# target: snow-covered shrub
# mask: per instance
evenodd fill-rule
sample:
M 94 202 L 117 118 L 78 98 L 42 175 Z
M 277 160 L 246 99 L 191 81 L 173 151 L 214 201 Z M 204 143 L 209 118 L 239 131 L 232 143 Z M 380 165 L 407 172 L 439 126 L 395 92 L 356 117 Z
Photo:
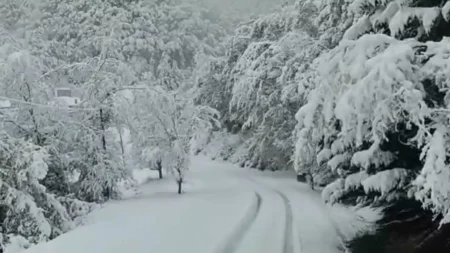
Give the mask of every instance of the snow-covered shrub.
M 0 136 L 0 214 L 3 232 L 2 230 L 2 235 L 15 234 L 20 235 L 26 238 L 32 243 L 42 242 L 53 238 L 71 229 L 73 225 L 70 215 L 62 204 L 57 199 L 54 195 L 47 192 L 45 187 L 39 182 L 46 176 L 48 169 L 46 161 L 48 155 L 46 150 L 22 139 L 16 139 L 1 131 Z
M 79 225 L 83 223 L 83 218 L 88 214 L 95 209 L 99 207 L 99 205 L 95 203 L 90 203 L 78 200 L 78 199 L 71 197 L 66 196 L 62 196 L 57 198 L 60 203 L 65 207 L 70 217 L 73 221 L 75 225 Z
M 17 235 L 11 234 L 6 236 L 5 244 L 3 249 L 5 253 L 18 253 L 23 251 L 30 247 L 32 244 L 24 237 L 20 235 Z M 0 238 L 1 240 L 1 236 L 0 234 Z

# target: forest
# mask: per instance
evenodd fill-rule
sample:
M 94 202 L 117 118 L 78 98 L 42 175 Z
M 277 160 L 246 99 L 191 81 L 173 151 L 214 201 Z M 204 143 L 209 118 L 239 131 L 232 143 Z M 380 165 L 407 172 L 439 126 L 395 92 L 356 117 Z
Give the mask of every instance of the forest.
M 250 13 L 251 4 L 239 11 L 193 0 L 0 0 L 0 248 L 12 243 L 28 246 L 51 240 L 77 227 L 86 215 L 104 203 L 122 198 L 123 189 L 137 187 L 132 175 L 133 168 L 150 167 L 173 177 L 181 195 L 192 155 L 201 153 L 251 169 L 266 171 L 294 171 L 307 176 L 309 184 L 320 191 L 323 203 L 383 209 L 383 218 L 376 222 L 376 233 L 362 233 L 346 243 L 353 253 L 412 252 L 445 252 L 449 249 L 450 215 L 450 0 L 305 0 L 287 1 Z

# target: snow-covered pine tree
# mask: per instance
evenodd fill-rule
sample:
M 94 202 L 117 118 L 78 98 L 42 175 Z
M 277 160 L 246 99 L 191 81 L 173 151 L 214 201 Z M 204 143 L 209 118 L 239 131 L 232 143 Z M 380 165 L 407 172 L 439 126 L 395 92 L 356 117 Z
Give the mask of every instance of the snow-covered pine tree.
M 314 143 L 312 150 L 316 151 L 318 163 L 326 162 L 329 168 L 345 178 L 356 172 L 360 181 L 354 181 L 353 177 L 341 184 L 341 190 L 337 194 L 342 196 L 348 191 L 361 187 L 368 176 L 387 169 L 395 172 L 398 167 L 414 172 L 421 168 L 422 163 L 419 159 L 420 149 L 426 144 L 429 128 L 434 129 L 433 125 L 436 117 L 430 110 L 440 103 L 439 87 L 424 76 L 429 65 L 426 61 L 434 61 L 436 54 L 427 55 L 429 46 L 420 42 L 421 36 L 411 40 L 401 40 L 380 34 L 374 34 L 343 41 L 334 49 L 320 57 L 316 62 L 315 81 L 317 85 L 309 95 L 308 104 L 301 108 L 297 115 L 299 137 L 304 132 L 312 132 L 307 140 L 299 138 L 297 158 L 297 168 L 301 169 L 303 160 L 310 157 L 302 157 L 301 149 L 305 147 L 304 143 Z M 377 191 L 381 193 L 381 199 L 392 198 L 392 196 L 383 196 L 382 183 L 400 188 L 409 173 L 396 173 L 389 178 L 397 183 L 376 181 L 381 185 L 365 187 L 366 193 Z M 352 29 L 361 25 L 357 22 L 346 33 L 346 38 Z M 406 23 L 402 30 L 414 31 Z M 337 199 L 326 191 L 326 195 L 332 199 Z M 401 15 L 393 13 L 392 22 L 396 22 L 395 15 Z M 380 7 L 382 11 L 371 10 L 375 13 L 387 11 Z M 389 9 L 395 1 L 383 8 Z M 441 45 L 446 40 L 431 45 Z M 360 175 L 362 169 L 368 175 Z M 410 36 L 418 34 L 411 32 Z
M 319 169 L 316 173 L 325 171 L 333 173 L 337 179 L 325 188 L 322 195 L 325 200 L 331 202 L 340 201 L 349 204 L 388 206 L 386 221 L 400 219 L 405 226 L 420 218 L 431 229 L 437 229 L 437 224 L 431 222 L 432 215 L 419 209 L 414 200 L 419 200 L 425 210 L 430 210 L 445 224 L 449 206 L 444 197 L 448 184 L 446 154 L 447 133 L 442 129 L 448 128 L 446 95 L 448 82 L 448 74 L 433 75 L 447 71 L 448 39 L 442 37 L 449 31 L 441 28 L 444 23 L 448 27 L 445 1 L 362 1 L 351 1 L 350 9 L 354 19 L 353 25 L 345 31 L 339 45 L 319 57 L 307 77 L 316 85 L 308 94 L 308 103 L 297 112 L 295 164 L 297 171 L 310 170 L 310 164 L 315 162 Z M 379 247 L 372 247 L 373 252 L 383 252 L 394 244 L 387 243 Z M 414 235 L 425 240 L 426 230 L 420 230 Z M 410 247 L 405 238 L 401 247 Z M 398 215 L 400 209 L 404 216 Z

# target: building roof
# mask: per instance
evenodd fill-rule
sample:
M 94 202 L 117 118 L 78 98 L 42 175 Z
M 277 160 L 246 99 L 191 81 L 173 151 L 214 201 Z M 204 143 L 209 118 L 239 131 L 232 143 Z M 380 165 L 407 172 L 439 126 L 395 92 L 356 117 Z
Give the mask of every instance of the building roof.
M 11 108 L 11 102 L 8 100 L 0 99 L 0 109 L 3 108 Z

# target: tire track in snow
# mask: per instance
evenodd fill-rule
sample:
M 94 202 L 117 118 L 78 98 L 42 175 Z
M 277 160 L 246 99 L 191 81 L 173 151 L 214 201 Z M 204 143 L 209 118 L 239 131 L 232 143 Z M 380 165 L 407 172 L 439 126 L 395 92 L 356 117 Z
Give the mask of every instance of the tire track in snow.
M 294 253 L 293 240 L 293 222 L 294 224 L 293 218 L 293 214 L 291 205 L 289 200 L 286 195 L 278 190 L 272 188 L 274 192 L 276 192 L 283 200 L 285 207 L 286 216 L 285 227 L 285 239 L 284 244 L 283 253 Z
M 332 225 L 333 228 L 339 241 L 339 245 L 337 245 L 337 249 L 340 250 L 338 251 L 344 253 L 349 251 L 348 247 L 346 243 L 347 240 L 345 234 L 340 228 L 340 227 L 337 223 L 333 218 L 329 212 L 323 211 L 327 209 L 322 209 L 323 215 Z M 300 193 L 303 192 L 299 190 L 299 188 L 290 186 L 292 187 L 288 187 L 296 192 Z M 316 190 L 312 190 L 310 191 L 314 191 Z M 308 198 L 310 198 L 309 195 Z
M 247 212 L 242 220 L 226 241 L 223 247 L 216 253 L 233 253 L 237 250 L 241 243 L 244 237 L 256 219 L 260 211 L 262 203 L 262 198 L 260 194 L 255 191 L 255 201 Z
M 264 183 L 258 182 L 256 180 L 246 177 L 247 180 L 259 186 L 270 190 L 274 192 L 279 196 L 280 196 L 284 204 L 285 208 L 285 225 L 284 238 L 283 249 L 282 253 L 294 253 L 294 246 L 293 239 L 294 241 L 293 224 L 294 223 L 293 216 L 292 207 L 290 202 L 286 195 L 280 191 Z
M 339 242 L 339 245 L 336 245 L 336 252 L 340 252 L 344 253 L 348 252 L 348 248 L 345 242 L 346 242 L 346 237 L 337 224 L 328 212 L 324 209 L 322 209 L 326 207 L 322 207 L 319 212 L 323 214 L 322 216 L 332 225 L 332 230 L 334 230 L 336 234 L 337 238 Z M 305 199 L 305 197 L 314 204 L 319 204 L 314 200 L 302 190 L 299 190 L 299 188 L 290 186 L 289 189 L 293 190 L 293 192 L 295 192 L 304 196 Z M 302 233 L 298 231 L 299 247 L 303 246 L 302 239 Z M 316 190 L 310 190 L 309 186 L 307 191 L 312 191 L 314 192 Z M 301 248 L 300 247 L 300 252 L 304 253 Z M 297 225 L 301 226 L 302 224 L 301 223 L 297 224 Z

